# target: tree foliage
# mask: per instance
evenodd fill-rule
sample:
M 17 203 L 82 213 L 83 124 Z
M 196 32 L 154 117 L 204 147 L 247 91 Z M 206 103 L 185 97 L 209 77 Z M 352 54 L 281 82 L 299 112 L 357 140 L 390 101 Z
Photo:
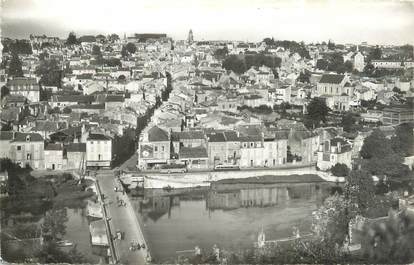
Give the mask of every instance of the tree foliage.
M 9 64 L 8 71 L 8 76 L 13 77 L 21 77 L 23 76 L 22 63 L 17 53 L 13 51 L 12 56 L 12 57 Z
M 217 49 L 214 52 L 214 57 L 219 60 L 221 60 L 225 58 L 228 54 L 228 49 L 226 45 L 225 47 Z
M 127 51 L 131 54 L 134 54 L 137 50 L 137 48 L 135 44 L 130 42 L 128 43 L 127 43 L 125 47 Z
M 344 131 L 347 132 L 352 132 L 354 129 L 354 125 L 356 121 L 354 114 L 350 112 L 348 112 L 344 114 L 341 119 L 341 126 L 342 126 Z
M 223 68 L 227 70 L 230 70 L 238 74 L 241 74 L 245 72 L 246 70 L 246 66 L 244 60 L 240 58 L 236 55 L 231 55 L 227 57 L 226 57 L 222 64 Z
M 300 73 L 297 79 L 299 82 L 306 83 L 310 83 L 311 72 L 310 74 L 310 72 L 305 70 L 306 71 L 300 72 Z
M 413 125 L 408 123 L 404 123 L 399 125 L 396 127 L 396 134 L 391 139 L 391 143 L 393 151 L 405 157 L 414 155 L 414 142 Z
M 376 157 L 377 158 L 384 158 L 393 152 L 392 151 L 391 145 L 389 141 L 385 136 L 379 129 L 375 129 L 370 135 L 366 137 L 362 146 L 360 153 L 361 157 L 365 159 L 368 159 Z
M 313 128 L 318 127 L 321 123 L 321 122 L 325 123 L 329 112 L 329 108 L 327 106 L 324 100 L 320 98 L 313 98 L 307 107 L 306 122 L 308 127 Z
M 8 39 L 4 39 L 6 40 L 2 40 L 3 49 L 3 53 L 9 52 L 10 53 L 23 54 L 28 55 L 33 53 L 31 45 L 29 41 L 25 40 L 17 40 L 19 39 L 14 40 Z
M 339 177 L 343 177 L 348 176 L 350 170 L 349 169 L 347 165 L 345 164 L 340 163 L 336 163 L 331 169 L 332 174 L 335 176 Z
M 77 38 L 75 33 L 74 32 L 70 32 L 66 41 L 66 45 L 72 46 L 70 45 L 75 45 L 79 44 L 79 40 Z
M 58 61 L 54 59 L 50 59 L 52 60 L 45 60 L 41 61 L 39 66 L 37 67 L 35 71 L 36 75 L 40 76 L 40 81 L 39 81 L 41 85 L 50 86 L 57 86 L 59 89 L 61 86 L 62 71 Z

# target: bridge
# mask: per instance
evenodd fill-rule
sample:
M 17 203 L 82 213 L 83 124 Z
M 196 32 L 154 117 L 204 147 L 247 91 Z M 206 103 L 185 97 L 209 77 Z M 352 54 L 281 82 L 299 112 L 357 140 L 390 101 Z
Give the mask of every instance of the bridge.
M 99 193 L 104 196 L 104 206 L 106 215 L 106 219 L 108 222 L 108 229 L 110 237 L 110 245 L 113 250 L 111 250 L 112 254 L 113 263 L 128 264 L 147 264 L 151 259 L 149 248 L 142 231 L 141 227 L 130 200 L 119 181 L 112 170 L 101 170 L 96 172 L 96 178 L 99 188 Z M 145 249 L 130 251 L 131 242 L 137 242 L 140 244 L 145 244 Z M 124 232 L 125 238 L 121 239 L 116 239 L 116 231 Z M 119 206 L 117 203 L 117 198 L 125 202 L 127 206 Z M 115 191 L 114 187 L 118 187 L 118 191 Z

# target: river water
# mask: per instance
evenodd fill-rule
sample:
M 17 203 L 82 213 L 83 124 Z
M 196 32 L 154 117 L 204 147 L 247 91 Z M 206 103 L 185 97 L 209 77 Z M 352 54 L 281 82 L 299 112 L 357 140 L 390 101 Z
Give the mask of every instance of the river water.
M 155 262 L 172 262 L 180 255 L 188 250 L 193 250 L 196 245 L 206 252 L 211 252 L 213 245 L 229 250 L 238 250 L 251 247 L 257 240 L 259 232 L 263 229 L 267 240 L 279 239 L 292 236 L 294 227 L 298 227 L 301 233 L 308 233 L 311 228 L 312 214 L 329 194 L 332 185 L 327 183 L 296 183 L 294 184 L 234 184 L 218 185 L 202 190 L 174 190 L 170 191 L 158 190 L 147 190 L 143 198 L 133 200 L 133 205 L 141 223 L 146 240 L 149 245 L 152 256 Z
M 67 208 L 67 212 L 68 220 L 66 223 L 66 233 L 63 238 L 72 242 L 76 245 L 77 250 L 82 253 L 89 263 L 96 264 L 100 262 L 101 260 L 105 261 L 106 250 L 107 249 L 95 246 L 92 246 L 90 237 L 89 226 L 89 221 L 86 212 L 86 208 L 78 209 L 73 209 Z M 63 249 L 70 249 L 70 247 Z

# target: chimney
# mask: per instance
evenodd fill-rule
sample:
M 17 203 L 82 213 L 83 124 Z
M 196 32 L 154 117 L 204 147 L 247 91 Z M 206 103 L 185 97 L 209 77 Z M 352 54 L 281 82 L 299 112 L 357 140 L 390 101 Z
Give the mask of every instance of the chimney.
M 16 136 L 16 132 L 14 131 L 13 130 L 12 139 L 13 140 L 15 140 Z

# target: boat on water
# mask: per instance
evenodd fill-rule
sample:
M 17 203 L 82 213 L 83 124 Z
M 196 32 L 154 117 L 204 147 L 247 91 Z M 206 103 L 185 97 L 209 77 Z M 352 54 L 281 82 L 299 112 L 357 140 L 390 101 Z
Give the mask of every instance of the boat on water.
M 68 240 L 60 240 L 62 241 L 58 241 L 57 244 L 60 248 L 61 247 L 73 246 L 73 242 L 71 242 Z

